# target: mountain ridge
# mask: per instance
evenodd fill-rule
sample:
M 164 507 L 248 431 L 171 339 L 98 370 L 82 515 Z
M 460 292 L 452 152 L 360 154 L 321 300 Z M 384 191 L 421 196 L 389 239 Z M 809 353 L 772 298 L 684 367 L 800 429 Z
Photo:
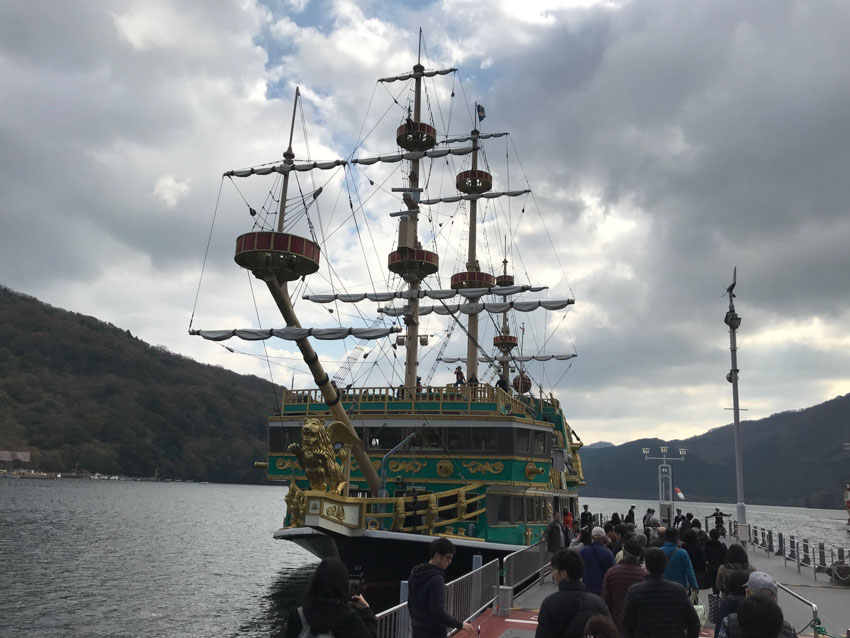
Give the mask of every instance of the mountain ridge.
M 850 474 L 850 458 L 842 449 L 850 408 L 850 393 L 807 408 L 780 412 L 766 418 L 741 422 L 741 438 L 745 503 L 830 508 L 844 508 L 843 487 Z M 672 457 L 678 457 L 677 448 L 687 449 L 684 462 L 672 462 L 675 486 L 681 488 L 691 501 L 736 502 L 736 486 L 733 426 L 729 424 L 683 440 L 640 439 L 612 447 L 582 449 L 581 453 L 587 487 L 581 489 L 584 496 L 657 499 L 657 461 L 645 461 L 642 448 L 651 448 L 651 456 L 658 456 L 661 444 L 669 446 Z M 629 481 L 619 480 L 628 475 Z

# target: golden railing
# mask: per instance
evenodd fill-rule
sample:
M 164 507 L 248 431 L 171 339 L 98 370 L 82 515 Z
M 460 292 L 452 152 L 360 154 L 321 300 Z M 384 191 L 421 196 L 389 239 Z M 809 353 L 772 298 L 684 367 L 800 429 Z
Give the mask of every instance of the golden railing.
M 359 526 L 369 529 L 389 529 L 396 531 L 466 537 L 466 528 L 449 526 L 478 521 L 479 516 L 486 512 L 486 508 L 476 508 L 472 506 L 485 499 L 486 495 L 473 492 L 483 487 L 485 483 L 478 481 L 462 487 L 439 492 L 395 497 L 344 497 L 328 493 L 309 490 L 305 492 L 307 501 L 325 501 L 314 508 L 318 512 L 326 511 L 328 502 L 344 506 L 358 506 L 359 513 L 352 519 L 339 506 L 340 516 L 339 522 L 350 527 Z M 303 525 L 303 519 L 294 516 L 290 521 L 291 528 Z M 455 502 L 439 505 L 439 500 L 455 497 Z M 456 514 L 449 518 L 440 518 L 440 513 L 452 511 Z M 412 519 L 413 525 L 404 524 Z M 421 519 L 421 524 L 415 524 Z
M 383 387 L 367 387 L 339 389 L 341 399 L 351 414 L 383 414 L 423 412 L 441 414 L 478 413 L 513 415 L 528 418 L 535 418 L 530 408 L 514 397 L 489 384 L 468 384 L 457 386 L 453 385 L 406 388 L 401 385 L 397 388 Z M 306 414 L 321 414 L 329 412 L 319 389 L 303 390 L 283 390 L 282 406 L 303 406 Z M 495 409 L 485 408 L 482 404 L 495 404 Z

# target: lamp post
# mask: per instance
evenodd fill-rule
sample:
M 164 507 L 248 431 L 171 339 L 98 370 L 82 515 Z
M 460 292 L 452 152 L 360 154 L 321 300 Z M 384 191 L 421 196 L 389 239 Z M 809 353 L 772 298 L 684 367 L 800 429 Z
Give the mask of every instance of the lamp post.
M 646 460 L 657 460 L 661 461 L 658 468 L 659 494 L 659 512 L 661 524 L 668 528 L 672 523 L 673 519 L 673 486 L 672 467 L 668 462 L 675 461 L 683 461 L 687 450 L 684 448 L 678 448 L 679 457 L 667 457 L 669 446 L 660 446 L 662 457 L 650 457 L 650 448 L 641 448 Z
M 726 289 L 729 299 L 729 308 L 725 316 L 724 321 L 729 328 L 731 359 L 731 369 L 725 378 L 732 384 L 733 396 L 733 410 L 734 422 L 733 431 L 735 455 L 737 502 L 738 539 L 744 546 L 749 540 L 749 527 L 747 523 L 746 510 L 744 499 L 742 463 L 742 454 L 740 438 L 740 416 L 738 386 L 738 378 L 736 332 L 741 323 L 741 317 L 736 313 L 733 301 L 735 297 L 733 290 L 736 284 L 736 267 L 733 271 L 733 281 Z

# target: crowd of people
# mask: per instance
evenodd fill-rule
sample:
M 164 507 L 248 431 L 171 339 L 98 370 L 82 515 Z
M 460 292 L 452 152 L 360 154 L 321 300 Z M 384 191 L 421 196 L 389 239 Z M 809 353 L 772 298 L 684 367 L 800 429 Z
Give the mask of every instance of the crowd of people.
M 695 607 L 700 589 L 710 589 L 722 598 L 716 613 L 715 636 L 722 638 L 785 638 L 796 636 L 794 629 L 784 619 L 776 601 L 777 585 L 768 573 L 758 571 L 749 563 L 746 550 L 739 544 L 726 545 L 721 539 L 725 513 L 715 509 L 715 526 L 706 534 L 699 520 L 678 510 L 671 526 L 665 528 L 651 507 L 643 517 L 641 527 L 635 526 L 635 505 L 624 515 L 616 513 L 602 526 L 594 526 L 594 517 L 586 504 L 576 522 L 570 512 L 555 513 L 546 533 L 547 548 L 551 556 L 552 576 L 559 590 L 545 599 L 540 611 L 536 638 L 674 637 L 697 638 L 701 623 Z
M 636 527 L 634 509 L 602 526 L 593 526 L 593 516 L 586 504 L 576 522 L 571 512 L 555 513 L 545 533 L 552 578 L 559 589 L 545 598 L 540 608 L 535 638 L 640 638 L 698 638 L 701 620 L 694 606 L 700 589 L 711 589 L 722 597 L 716 614 L 715 635 L 719 638 L 796 638 L 795 630 L 786 622 L 776 601 L 777 585 L 769 574 L 754 569 L 742 545 L 722 543 L 718 529 L 725 515 L 716 510 L 721 522 L 706 535 L 697 519 L 678 510 L 674 525 L 664 528 L 650 508 L 643 519 L 644 527 Z M 309 638 L 322 635 L 340 638 L 377 638 L 376 618 L 363 596 L 348 590 L 348 574 L 341 560 L 327 557 L 320 563 L 308 587 L 303 604 L 291 613 L 285 638 Z M 429 561 L 413 567 L 408 582 L 408 605 L 412 638 L 445 638 L 448 628 L 471 632 L 472 624 L 453 617 L 446 611 L 445 571 L 452 561 L 456 550 L 449 539 L 439 538 L 430 543 Z

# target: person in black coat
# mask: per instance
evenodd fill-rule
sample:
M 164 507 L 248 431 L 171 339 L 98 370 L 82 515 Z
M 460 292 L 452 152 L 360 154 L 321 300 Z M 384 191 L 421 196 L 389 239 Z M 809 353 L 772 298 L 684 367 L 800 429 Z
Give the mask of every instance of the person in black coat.
M 697 581 L 699 588 L 703 589 L 707 587 L 706 572 L 706 562 L 705 552 L 698 542 L 697 530 L 691 527 L 682 535 L 683 548 L 688 553 Z
M 623 609 L 622 624 L 622 635 L 626 638 L 649 636 L 656 638 L 681 638 L 684 634 L 689 638 L 698 638 L 700 627 L 699 619 L 693 605 L 681 584 L 663 579 L 668 556 L 660 548 L 649 548 L 645 556 L 645 566 L 649 572 L 645 581 L 631 586 L 627 593 Z
M 726 544 L 719 540 L 720 536 L 719 532 L 716 528 L 712 528 L 709 533 L 709 540 L 706 544 L 705 548 L 706 564 L 706 577 L 707 583 L 711 585 L 714 594 L 717 595 L 719 591 L 716 584 L 718 568 L 724 563 L 727 548 Z
M 588 505 L 584 505 L 580 518 L 581 527 L 591 529 L 593 521 L 593 517 L 592 513 L 588 510 Z
M 585 625 L 592 616 L 600 614 L 610 618 L 609 610 L 603 600 L 598 596 L 586 591 L 581 579 L 584 571 L 584 561 L 575 551 L 559 550 L 551 559 L 552 576 L 559 589 L 545 598 L 541 604 L 535 638 L 581 638 L 584 634 Z
M 350 596 L 348 571 L 342 561 L 337 558 L 330 557 L 322 560 L 313 575 L 306 591 L 303 605 L 290 613 L 285 634 L 285 638 L 297 638 L 302 631 L 305 620 L 313 634 L 332 632 L 335 638 L 377 638 L 377 625 L 374 613 L 361 595 Z
M 413 638 L 446 638 L 446 628 L 462 629 L 471 632 L 473 628 L 470 623 L 460 621 L 449 614 L 446 609 L 445 570 L 452 561 L 455 551 L 453 543 L 448 538 L 438 538 L 431 542 L 429 549 L 430 562 L 417 565 L 412 570 L 408 580 L 408 608 Z
M 545 534 L 547 542 L 547 550 L 551 555 L 559 550 L 565 548 L 566 544 L 566 536 L 562 527 L 561 520 L 561 516 L 560 512 L 554 512 L 552 521 L 548 526 Z

